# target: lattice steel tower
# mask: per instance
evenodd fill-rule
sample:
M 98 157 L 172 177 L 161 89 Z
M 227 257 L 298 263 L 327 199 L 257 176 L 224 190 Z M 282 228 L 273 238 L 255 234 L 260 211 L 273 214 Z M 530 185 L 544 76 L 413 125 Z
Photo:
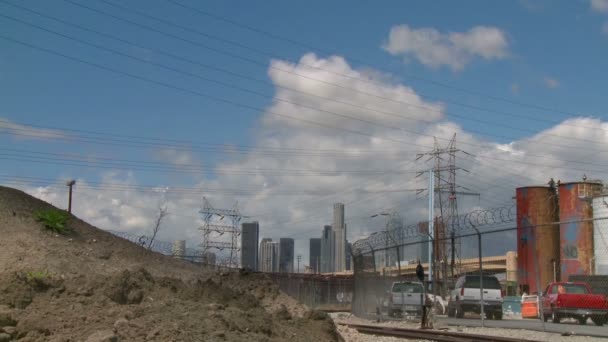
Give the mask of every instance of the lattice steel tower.
M 238 238 L 241 233 L 239 226 L 242 216 L 238 209 L 238 202 L 235 203 L 233 209 L 215 209 L 205 197 L 203 197 L 203 207 L 199 212 L 203 217 L 204 225 L 200 228 L 203 232 L 203 241 L 201 245 L 203 249 L 203 255 L 207 255 L 211 250 L 216 249 L 220 251 L 229 250 L 229 255 L 225 262 L 226 266 L 231 267 L 238 267 L 240 247 L 238 245 Z M 229 219 L 231 224 L 222 224 L 216 222 L 222 222 L 225 218 Z M 224 234 L 229 234 L 228 243 L 225 239 L 221 239 Z M 220 218 L 214 221 L 214 217 Z
M 456 182 L 456 170 L 468 171 L 462 168 L 456 166 L 456 156 L 457 152 L 467 153 L 456 148 L 456 134 L 454 134 L 447 147 L 440 147 L 435 137 L 434 149 L 430 152 L 417 155 L 417 161 L 424 156 L 430 156 L 429 160 L 433 160 L 432 173 L 435 179 L 434 184 L 435 207 L 433 252 L 434 266 L 434 279 L 445 281 L 455 275 L 455 268 L 461 258 L 460 241 L 454 236 L 454 232 L 459 223 L 458 220 L 458 214 L 457 195 L 473 195 L 478 196 L 480 194 L 458 190 L 471 190 L 462 186 L 458 186 Z M 450 272 L 448 272 L 448 254 L 450 254 Z

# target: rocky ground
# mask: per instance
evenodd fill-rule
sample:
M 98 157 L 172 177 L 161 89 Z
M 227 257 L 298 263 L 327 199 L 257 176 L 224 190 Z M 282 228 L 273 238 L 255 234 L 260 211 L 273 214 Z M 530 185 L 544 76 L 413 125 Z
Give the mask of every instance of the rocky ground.
M 341 339 L 331 318 L 323 312 L 309 310 L 278 291 L 268 277 L 244 272 L 219 272 L 155 253 L 98 229 L 75 217 L 71 217 L 68 222 L 70 232 L 66 234 L 51 233 L 35 220 L 33 211 L 52 206 L 15 189 L 0 187 L 0 341 L 85 341 L 89 342 L 126 341 L 337 341 Z
M 537 341 L 566 342 L 582 342 L 605 341 L 607 339 L 582 336 L 564 336 L 557 334 L 526 330 L 509 329 L 489 328 L 455 327 L 435 324 L 435 328 L 448 329 L 446 330 L 482 335 L 511 337 Z M 330 315 L 337 324 L 339 332 L 347 342 L 377 342 L 375 341 L 389 342 L 406 341 L 406 339 L 400 339 L 389 337 L 382 337 L 357 333 L 356 329 L 351 329 L 339 323 L 352 324 L 359 324 L 411 328 L 415 329 L 419 327 L 419 323 L 400 321 L 391 321 L 379 322 L 372 320 L 360 318 L 353 316 L 349 313 L 332 313 Z

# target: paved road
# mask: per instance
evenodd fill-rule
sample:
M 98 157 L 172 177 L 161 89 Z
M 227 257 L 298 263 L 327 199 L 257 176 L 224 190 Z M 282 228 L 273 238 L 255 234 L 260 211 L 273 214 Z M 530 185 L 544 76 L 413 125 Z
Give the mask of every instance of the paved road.
M 587 325 L 579 325 L 576 323 L 563 323 L 557 324 L 549 322 L 545 323 L 547 333 L 548 332 L 562 333 L 567 332 L 573 332 L 577 335 L 583 335 L 601 337 L 608 337 L 608 325 L 600 327 L 596 326 L 589 320 Z M 485 324 L 486 327 L 506 328 L 519 329 L 526 329 L 530 330 L 543 331 L 543 326 L 541 320 L 526 319 L 521 320 L 500 320 L 502 321 L 486 320 Z M 480 327 L 482 322 L 478 319 L 469 319 L 467 318 L 461 319 L 442 317 L 438 317 L 437 319 L 445 324 L 453 326 L 461 326 Z

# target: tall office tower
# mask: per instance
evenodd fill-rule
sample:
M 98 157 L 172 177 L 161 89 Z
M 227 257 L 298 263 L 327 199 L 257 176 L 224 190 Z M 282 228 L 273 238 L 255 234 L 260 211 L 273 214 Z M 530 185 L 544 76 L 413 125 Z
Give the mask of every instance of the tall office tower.
M 279 253 L 279 272 L 284 273 L 293 273 L 294 269 L 294 239 L 290 238 L 280 238 Z
M 277 273 L 279 272 L 279 268 L 280 254 L 279 256 L 280 243 L 278 242 L 273 242 L 272 245 L 272 271 L 273 273 Z
M 242 223 L 241 244 L 241 267 L 250 269 L 254 271 L 258 271 L 258 260 L 259 226 L 259 222 L 253 222 L 249 223 Z
M 275 243 L 273 243 L 271 238 L 263 238 L 260 244 L 259 253 L 259 258 L 258 263 L 259 271 L 264 272 L 274 272 L 273 266 L 275 262 L 275 254 L 274 250 L 278 247 Z
M 347 240 L 346 245 L 346 257 L 345 255 L 346 261 L 346 270 L 353 270 L 352 263 L 352 256 L 351 252 L 352 248 L 352 244 Z
M 346 231 L 344 221 L 344 204 L 340 203 L 334 203 L 333 219 L 333 223 L 332 228 L 334 232 L 335 236 L 335 257 L 334 272 L 343 272 L 346 268 L 346 260 L 345 256 L 346 248 Z
M 321 240 L 321 266 L 320 273 L 329 273 L 334 272 L 334 263 L 335 255 L 334 251 L 335 245 L 334 233 L 331 225 L 325 225 L 323 230 L 323 234 Z
M 321 238 L 311 238 L 310 240 L 309 255 L 309 265 L 312 271 L 312 273 L 319 273 L 320 269 L 321 246 Z

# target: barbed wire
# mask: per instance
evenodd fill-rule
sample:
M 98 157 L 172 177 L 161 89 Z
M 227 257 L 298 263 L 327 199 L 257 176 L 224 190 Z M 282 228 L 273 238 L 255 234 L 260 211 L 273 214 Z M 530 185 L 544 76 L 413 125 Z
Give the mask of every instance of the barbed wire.
M 376 250 L 382 250 L 397 247 L 429 236 L 428 231 L 429 221 L 425 221 L 400 228 L 396 228 L 375 232 L 369 236 L 353 243 L 352 252 L 356 255 L 369 253 Z M 449 222 L 443 223 L 446 224 L 446 232 L 451 234 L 477 229 L 486 229 L 504 224 L 510 223 L 516 221 L 516 209 L 514 205 L 504 207 L 490 208 L 481 210 L 477 210 L 458 216 Z M 435 219 L 435 225 L 442 224 L 443 221 L 441 217 Z

